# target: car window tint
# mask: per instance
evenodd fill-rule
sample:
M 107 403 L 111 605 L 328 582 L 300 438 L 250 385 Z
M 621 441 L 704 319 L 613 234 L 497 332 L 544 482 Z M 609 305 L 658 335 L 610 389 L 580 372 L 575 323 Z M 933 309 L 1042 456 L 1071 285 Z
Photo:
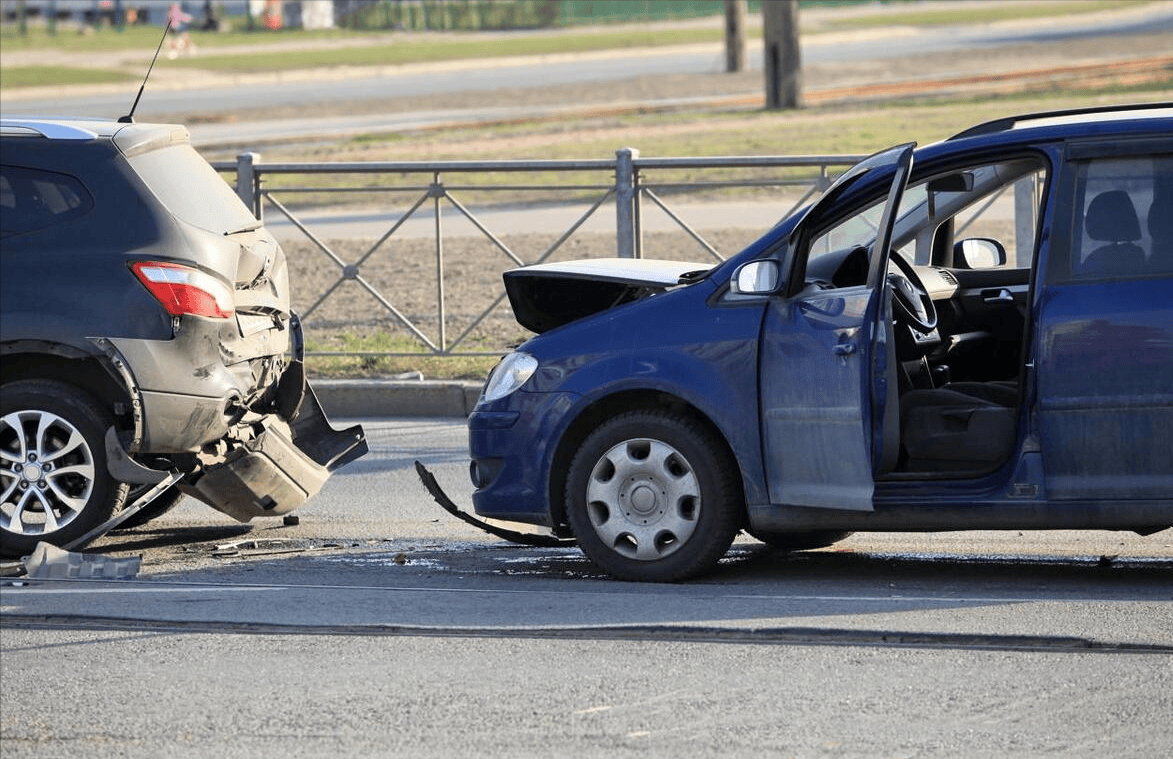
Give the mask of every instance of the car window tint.
M 129 158 L 129 163 L 171 213 L 181 220 L 203 229 L 217 233 L 224 233 L 255 223 L 256 219 L 223 178 L 189 145 L 182 144 L 136 154 Z
M 73 219 L 87 213 L 93 205 L 93 200 L 82 184 L 74 177 L 59 173 L 8 166 L 0 166 L 0 237 L 30 232 Z
M 1173 233 L 1167 221 L 1173 209 L 1173 187 L 1169 178 L 1173 165 L 1172 156 L 1142 156 L 1091 160 L 1076 164 L 1076 212 L 1073 217 L 1071 258 L 1069 264 L 1072 275 L 1079 278 L 1120 277 L 1139 276 L 1158 271 L 1167 272 L 1173 269 L 1173 255 L 1170 251 Z

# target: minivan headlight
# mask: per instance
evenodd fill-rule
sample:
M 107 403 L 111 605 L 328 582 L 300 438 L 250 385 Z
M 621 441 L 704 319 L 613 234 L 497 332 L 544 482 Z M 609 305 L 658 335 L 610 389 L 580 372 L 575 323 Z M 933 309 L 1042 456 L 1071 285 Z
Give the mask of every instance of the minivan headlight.
M 514 352 L 505 356 L 491 372 L 482 395 L 484 401 L 492 401 L 505 397 L 518 389 L 534 374 L 538 367 L 538 361 L 532 356 L 523 352 Z

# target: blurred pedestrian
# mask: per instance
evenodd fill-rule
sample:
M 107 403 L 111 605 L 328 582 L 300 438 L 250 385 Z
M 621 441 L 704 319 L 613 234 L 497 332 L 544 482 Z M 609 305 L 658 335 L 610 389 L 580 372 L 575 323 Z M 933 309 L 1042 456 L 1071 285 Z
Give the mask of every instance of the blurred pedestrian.
M 212 0 L 206 0 L 203 9 L 203 20 L 200 27 L 202 31 L 219 31 L 219 22 L 216 15 L 216 12 L 213 6 Z
M 182 52 L 189 53 L 193 51 L 189 33 L 189 25 L 193 18 L 182 9 L 180 3 L 176 2 L 171 5 L 167 19 L 170 25 L 169 30 L 168 58 L 174 59 Z

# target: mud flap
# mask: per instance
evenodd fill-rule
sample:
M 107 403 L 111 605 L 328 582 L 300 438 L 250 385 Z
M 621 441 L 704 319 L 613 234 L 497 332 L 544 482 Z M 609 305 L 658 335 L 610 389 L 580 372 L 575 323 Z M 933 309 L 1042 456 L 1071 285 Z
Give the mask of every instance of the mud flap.
M 576 545 L 577 541 L 573 539 L 563 539 L 552 536 L 538 535 L 519 532 L 503 528 L 487 523 L 461 511 L 439 486 L 434 476 L 417 460 L 413 463 L 422 483 L 436 502 L 449 513 L 465 522 L 493 535 L 518 544 L 540 547 L 563 547 Z

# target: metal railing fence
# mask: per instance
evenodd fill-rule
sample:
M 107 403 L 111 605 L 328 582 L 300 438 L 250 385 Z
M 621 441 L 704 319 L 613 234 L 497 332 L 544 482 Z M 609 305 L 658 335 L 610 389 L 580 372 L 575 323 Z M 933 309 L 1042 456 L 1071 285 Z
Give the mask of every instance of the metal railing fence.
M 264 162 L 257 153 L 243 153 L 234 161 L 213 162 L 219 172 L 234 173 L 236 192 L 259 219 L 287 222 L 323 256 L 334 277 L 308 297 L 309 304 L 299 315 L 310 339 L 318 327 L 314 316 L 332 299 L 340 299 L 342 285 L 354 282 L 378 304 L 380 318 L 400 326 L 428 354 L 443 356 L 494 355 L 508 346 L 470 347 L 474 334 L 482 344 L 488 318 L 501 309 L 506 296 L 502 287 L 476 312 L 462 314 L 463 329 L 453 340 L 449 337 L 451 317 L 445 293 L 445 206 L 515 267 L 548 261 L 606 205 L 614 205 L 615 256 L 643 258 L 645 220 L 649 206 L 666 215 L 674 227 L 718 261 L 734 251 L 719 252 L 667 199 L 736 188 L 783 188 L 793 211 L 827 187 L 833 179 L 831 168 L 851 166 L 863 155 L 641 158 L 636 148 L 622 148 L 613 159 L 366 162 Z M 431 211 L 435 292 L 433 316 L 424 318 L 396 305 L 404 294 L 363 274 L 388 251 L 386 244 L 415 216 L 426 216 Z M 513 202 L 528 193 L 548 197 L 561 193 L 585 209 L 534 259 L 517 254 L 484 220 L 496 205 Z M 362 244 L 362 251 L 349 261 L 326 236 L 314 230 L 330 204 L 309 204 L 304 199 L 342 193 L 349 196 L 408 197 L 405 212 Z M 310 350 L 307 355 L 388 356 L 417 355 L 414 351 Z M 488 175 L 519 176 L 546 181 L 498 182 Z M 584 182 L 559 180 L 569 175 L 607 178 Z M 485 202 L 489 210 L 473 211 L 469 196 Z M 753 170 L 753 177 L 731 177 L 728 170 Z M 775 220 L 787 213 L 781 206 Z M 330 176 L 329 183 L 312 179 Z M 430 335 L 424 321 L 433 323 Z M 721 175 L 705 178 L 706 171 Z M 687 171 L 686 179 L 674 178 Z

